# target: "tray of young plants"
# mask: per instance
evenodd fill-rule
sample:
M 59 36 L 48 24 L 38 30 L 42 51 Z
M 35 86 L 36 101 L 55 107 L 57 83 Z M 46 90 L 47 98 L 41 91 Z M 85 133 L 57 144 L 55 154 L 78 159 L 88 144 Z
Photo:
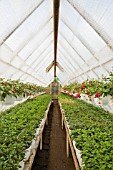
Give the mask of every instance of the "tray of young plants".
M 61 104 L 65 114 L 66 119 L 69 125 L 69 128 L 71 132 L 70 134 L 72 141 L 75 141 L 76 145 L 76 146 L 81 152 L 81 154 L 83 165 L 80 169 L 87 170 L 113 170 L 113 115 L 106 111 L 101 108 L 96 107 L 81 100 L 74 98 L 71 97 L 64 94 L 59 95 L 59 100 Z
M 17 170 L 19 167 L 19 163 L 23 160 L 25 155 L 25 151 L 30 145 L 34 137 L 36 132 L 36 128 L 38 128 L 40 124 L 46 113 L 47 112 L 45 112 L 49 103 L 51 99 L 51 96 L 47 94 L 43 94 L 45 95 L 41 95 L 33 99 L 29 99 L 23 103 L 21 104 L 16 105 L 15 107 L 11 108 L 6 111 L 2 112 L 2 114 L 0 116 L 0 170 Z

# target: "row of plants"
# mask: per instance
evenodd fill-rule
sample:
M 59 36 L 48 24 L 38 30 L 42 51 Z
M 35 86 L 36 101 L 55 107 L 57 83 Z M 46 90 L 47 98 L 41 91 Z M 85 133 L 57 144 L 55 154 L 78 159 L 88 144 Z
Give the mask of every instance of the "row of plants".
M 101 108 L 96 107 L 93 105 L 85 102 L 76 98 L 73 98 L 69 96 L 62 94 L 59 97 L 60 102 L 64 111 L 67 122 L 68 122 L 71 134 L 71 139 L 75 141 L 76 145 L 77 148 L 81 151 L 81 155 L 83 163 L 82 169 L 85 170 L 94 170 L 98 169 L 99 170 L 113 170 L 113 115 L 106 111 Z
M 63 88 L 64 92 L 66 92 L 66 91 L 70 93 L 77 93 L 77 96 L 75 97 L 80 98 L 80 94 L 84 94 L 88 95 L 91 100 L 91 96 L 95 96 L 93 97 L 98 98 L 102 96 L 104 97 L 108 95 L 112 96 L 113 99 L 113 72 L 111 72 L 110 71 L 109 76 L 105 77 L 104 75 L 101 81 L 97 80 L 87 80 L 81 83 L 81 84 L 77 82 L 71 83 L 73 84 L 68 85 Z
M 41 95 L 32 99 L 28 99 L 28 100 L 21 104 L 16 105 L 15 107 L 9 109 L 9 110 L 2 112 L 1 116 L 0 117 L 0 169 L 3 170 L 17 170 L 19 167 L 19 162 L 23 160 L 25 155 L 25 150 L 29 147 L 31 143 L 33 138 L 35 137 L 36 129 L 37 128 L 38 128 L 40 124 L 42 119 L 44 118 L 45 112 L 49 103 L 51 99 L 51 96 L 48 94 L 43 94 L 45 95 Z
M 0 78 L 0 98 L 3 102 L 7 95 L 8 95 L 12 97 L 12 96 L 17 98 L 17 96 L 24 96 L 24 97 L 26 96 L 35 95 L 40 92 L 42 92 L 46 90 L 46 88 L 39 86 L 38 86 L 35 84 L 24 83 L 19 81 L 20 80 L 12 80 L 10 79 L 6 80 L 2 78 Z

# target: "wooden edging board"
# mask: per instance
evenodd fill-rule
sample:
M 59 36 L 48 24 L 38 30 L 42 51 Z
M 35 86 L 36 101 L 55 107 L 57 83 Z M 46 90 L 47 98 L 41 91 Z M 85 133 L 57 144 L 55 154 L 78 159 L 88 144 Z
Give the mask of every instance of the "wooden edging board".
M 50 109 L 51 103 L 53 102 L 50 102 L 46 111 L 46 115 L 45 115 L 43 124 L 40 126 L 39 134 L 36 140 L 36 144 L 35 149 L 34 148 L 30 157 L 27 161 L 24 162 L 24 169 L 22 170 L 31 170 L 34 159 L 37 151 L 37 149 L 40 143 L 40 150 L 42 150 L 42 134 L 46 123 L 47 126 L 48 122 L 48 113 Z
M 71 150 L 71 151 L 74 162 L 75 168 L 76 170 L 80 170 L 81 169 L 77 158 L 76 152 L 74 148 L 73 144 L 71 140 L 69 130 L 66 119 L 65 120 L 65 116 L 62 110 L 62 107 L 60 101 L 59 104 L 62 118 L 62 130 L 64 126 L 65 127 L 66 133 L 66 149 L 67 157 L 69 157 L 69 145 Z

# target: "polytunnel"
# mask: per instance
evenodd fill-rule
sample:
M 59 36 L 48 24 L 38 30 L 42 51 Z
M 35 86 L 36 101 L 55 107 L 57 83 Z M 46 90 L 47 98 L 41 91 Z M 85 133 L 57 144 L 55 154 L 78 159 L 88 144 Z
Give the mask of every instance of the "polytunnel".
M 0 149 L 0 170 L 75 170 L 113 170 L 113 79 L 113 0 L 23 0 L 0 0 Z

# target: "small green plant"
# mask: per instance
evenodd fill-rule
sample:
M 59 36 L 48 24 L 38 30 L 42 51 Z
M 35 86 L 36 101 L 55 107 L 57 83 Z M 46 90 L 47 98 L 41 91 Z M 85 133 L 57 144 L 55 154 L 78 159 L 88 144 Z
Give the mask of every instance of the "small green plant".
M 77 148 L 81 150 L 82 155 L 82 159 L 85 165 L 84 167 L 83 165 L 83 170 L 113 170 L 113 115 L 106 111 L 101 108 L 96 107 L 81 100 L 65 95 L 63 95 L 63 94 L 59 96 L 59 99 L 62 105 L 62 107 L 65 113 L 65 116 L 69 124 L 69 125 L 71 132 L 71 139 L 76 141 L 76 144 Z
M 8 110 L 1 113 L 0 120 L 0 170 L 17 170 L 19 166 L 19 162 L 24 159 L 25 151 L 30 145 L 32 140 L 35 136 L 36 128 L 38 128 L 40 123 L 44 116 L 48 105 L 51 99 L 51 96 L 49 95 L 41 95 L 33 99 L 29 99 L 23 103 L 16 106 Z

